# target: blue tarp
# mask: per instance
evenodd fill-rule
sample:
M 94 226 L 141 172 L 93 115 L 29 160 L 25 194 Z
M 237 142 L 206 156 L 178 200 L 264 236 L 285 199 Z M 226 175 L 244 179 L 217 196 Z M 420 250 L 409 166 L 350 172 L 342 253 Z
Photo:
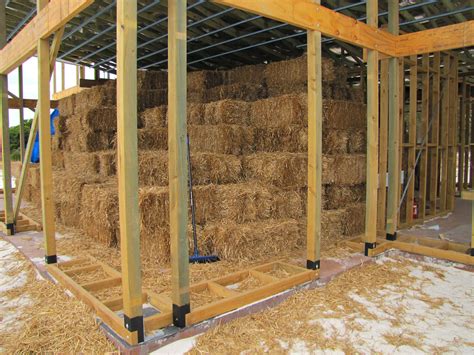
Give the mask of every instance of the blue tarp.
M 35 139 L 35 140 L 31 157 L 31 162 L 34 163 L 39 163 L 40 158 L 39 147 L 39 132 L 37 132 Z M 51 135 L 52 137 L 55 133 L 54 123 L 54 119 L 59 116 L 59 111 L 60 110 L 56 109 L 51 113 L 50 118 L 50 129 Z

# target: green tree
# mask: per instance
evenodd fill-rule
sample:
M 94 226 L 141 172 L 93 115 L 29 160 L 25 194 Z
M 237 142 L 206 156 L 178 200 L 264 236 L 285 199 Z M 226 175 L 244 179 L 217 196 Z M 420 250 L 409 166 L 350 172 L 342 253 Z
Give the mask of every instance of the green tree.
M 17 126 L 13 126 L 9 128 L 10 145 L 11 157 L 12 160 L 20 160 L 20 127 L 18 124 Z M 32 120 L 26 120 L 24 123 L 25 139 L 24 141 L 26 146 L 27 140 L 28 142 L 29 133 L 31 128 Z

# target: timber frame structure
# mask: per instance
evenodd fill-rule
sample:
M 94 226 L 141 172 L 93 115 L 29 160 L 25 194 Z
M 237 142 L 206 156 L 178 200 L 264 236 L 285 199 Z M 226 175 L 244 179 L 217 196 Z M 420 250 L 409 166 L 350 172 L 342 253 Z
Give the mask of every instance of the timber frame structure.
M 37 13 L 7 44 L 5 13 L 5 0 L 0 0 L 0 101 L 4 196 L 4 227 L 12 234 L 18 221 L 22 193 L 35 133 L 39 129 L 42 209 L 46 260 L 52 275 L 65 284 L 79 297 L 96 309 L 102 319 L 130 344 L 144 342 L 144 328 L 153 329 L 171 324 L 181 327 L 200 321 L 315 278 L 320 267 L 322 159 L 321 138 L 322 116 L 321 63 L 323 35 L 367 51 L 367 144 L 366 231 L 362 237 L 352 242 L 369 256 L 392 247 L 445 258 L 447 252 L 462 256 L 460 262 L 472 264 L 473 258 L 459 245 L 433 245 L 396 235 L 401 223 L 414 223 L 427 217 L 453 210 L 455 194 L 473 184 L 472 87 L 467 76 L 463 76 L 460 105 L 458 98 L 458 54 L 452 50 L 474 46 L 474 20 L 399 35 L 399 0 L 388 0 L 388 30 L 379 28 L 378 0 L 366 1 L 366 23 L 319 4 L 319 0 L 212 0 L 213 4 L 221 5 L 294 26 L 307 35 L 308 73 L 308 179 L 307 270 L 280 263 L 266 265 L 194 286 L 189 285 L 187 230 L 186 104 L 187 40 L 187 2 L 183 0 L 168 1 L 168 32 L 161 35 L 168 37 L 168 94 L 169 116 L 168 131 L 172 292 L 168 298 L 142 290 L 141 276 L 138 196 L 137 109 L 137 39 L 140 32 L 137 1 L 116 0 L 116 27 L 117 123 L 121 273 L 93 260 L 83 260 L 78 264 L 67 263 L 57 264 L 52 183 L 51 140 L 49 131 L 50 81 L 63 38 L 70 36 L 65 30 L 67 23 L 93 4 L 95 0 L 37 0 Z M 39 95 L 14 205 L 11 188 L 11 173 L 8 134 L 8 100 L 7 75 L 35 53 L 38 57 Z M 255 294 L 234 294 L 223 286 L 231 279 L 236 279 L 250 273 L 267 284 Z M 205 287 L 224 299 L 204 310 L 190 308 L 190 290 Z M 86 285 L 74 284 L 68 274 L 101 267 L 111 277 Z M 113 285 L 122 285 L 122 298 L 98 304 L 87 291 Z M 275 267 L 292 268 L 292 277 L 279 280 L 265 273 Z M 414 220 L 411 212 L 415 201 L 415 169 L 421 170 L 418 175 L 419 220 Z M 143 304 L 146 298 L 162 313 L 144 319 Z M 405 69 L 409 70 L 409 90 L 406 96 Z M 95 66 L 111 70 L 109 61 Z M 123 320 L 113 312 L 119 308 L 123 310 Z M 384 181 L 388 171 L 388 187 L 378 187 Z M 407 247 L 415 242 L 423 246 L 419 248 Z M 405 180 L 401 183 L 401 170 L 406 171 Z M 456 180 L 457 165 L 462 179 Z M 456 165 L 458 156 L 462 157 L 462 164 Z M 456 129 L 460 117 L 460 134 Z

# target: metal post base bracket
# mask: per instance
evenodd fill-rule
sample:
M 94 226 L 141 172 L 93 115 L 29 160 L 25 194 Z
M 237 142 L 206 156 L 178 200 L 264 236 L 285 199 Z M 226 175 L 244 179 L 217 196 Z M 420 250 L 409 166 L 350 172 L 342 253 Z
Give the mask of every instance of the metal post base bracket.
M 388 233 L 386 233 L 386 240 L 391 241 L 396 241 L 397 239 L 397 232 L 392 233 L 394 234 Z
M 176 327 L 183 328 L 186 326 L 186 314 L 190 313 L 191 307 L 190 309 L 190 304 L 187 304 L 180 306 L 173 304 L 172 308 L 173 310 L 173 323 Z
M 370 243 L 366 242 L 365 244 L 364 255 L 366 256 L 370 256 L 369 254 L 369 250 L 371 249 L 375 249 L 377 244 L 377 243 L 373 242 L 375 243 Z
M 139 316 L 131 318 L 130 318 L 126 315 L 124 315 L 124 324 L 125 328 L 129 331 L 132 332 L 137 331 L 138 343 L 140 343 L 144 342 L 144 320 L 143 316 Z
M 315 261 L 307 260 L 306 268 L 310 270 L 319 270 L 320 268 L 320 260 Z

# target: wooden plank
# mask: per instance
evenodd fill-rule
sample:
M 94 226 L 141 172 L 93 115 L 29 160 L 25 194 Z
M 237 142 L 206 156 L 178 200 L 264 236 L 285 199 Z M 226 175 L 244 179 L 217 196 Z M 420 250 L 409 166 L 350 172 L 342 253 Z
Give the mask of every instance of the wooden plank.
M 442 109 L 440 134 L 441 140 L 441 152 L 440 197 L 440 211 L 442 212 L 446 211 L 447 207 L 448 172 L 448 142 L 449 120 L 450 83 L 449 79 L 443 79 L 442 82 L 441 95 Z M 450 59 L 449 55 L 443 55 L 443 62 L 444 66 L 443 71 L 445 75 L 449 74 Z
M 458 186 L 459 191 L 462 191 L 465 187 L 465 160 L 466 132 L 466 125 L 468 116 L 466 114 L 466 107 L 467 85 L 465 77 L 461 84 L 460 122 L 460 146 L 459 153 L 458 176 L 459 181 Z
M 474 45 L 474 20 L 464 22 L 432 29 L 411 33 L 400 35 L 397 39 L 397 56 L 407 56 L 447 50 L 468 47 Z
M 457 117 L 458 119 L 457 108 L 458 96 L 457 94 L 458 82 L 455 77 L 457 70 L 457 57 L 450 54 L 449 77 L 449 92 L 448 90 L 449 99 L 448 128 L 449 126 L 448 139 L 448 163 L 447 168 L 448 178 L 447 185 L 448 183 L 447 192 L 447 209 L 451 211 L 454 210 L 454 206 L 456 190 L 456 175 L 457 141 Z
M 311 281 L 314 277 L 314 271 L 308 270 L 306 271 L 292 276 L 263 286 L 257 289 L 244 292 L 237 296 L 225 298 L 215 302 L 197 308 L 186 315 L 186 323 L 190 325 L 194 324 L 217 315 L 225 313 L 272 295 L 283 291 L 300 284 Z
M 264 273 L 259 271 L 254 270 L 250 270 L 250 275 L 254 277 L 260 281 L 265 284 L 268 284 L 274 282 L 278 280 L 279 279 L 275 277 Z
M 187 232 L 188 218 L 188 203 L 186 137 L 186 108 L 187 98 L 186 94 L 187 86 L 186 77 L 187 73 L 186 44 L 186 0 L 178 0 L 168 3 L 168 59 L 168 133 L 169 169 L 170 230 L 171 249 L 172 287 L 172 299 L 175 313 L 173 317 L 175 325 L 182 327 L 186 325 L 185 313 L 189 312 L 189 269 Z
M 59 101 L 60 100 L 70 96 L 81 92 L 87 89 L 88 88 L 83 88 L 78 86 L 74 86 L 72 87 L 56 93 L 52 95 L 53 100 Z
M 393 247 L 406 252 L 428 256 L 436 258 L 448 260 L 465 264 L 470 265 L 474 265 L 474 257 L 467 254 L 449 250 L 444 250 L 416 244 L 411 243 L 407 243 L 395 241 L 396 242 L 392 242 Z
M 118 158 L 117 171 L 119 191 L 119 207 L 122 289 L 125 326 L 129 329 L 138 332 L 138 342 L 142 342 L 144 338 L 142 300 L 142 288 L 140 254 L 140 235 L 138 197 L 138 154 L 137 131 L 137 1 L 118 0 L 117 5 L 117 146 L 117 152 Z
M 113 311 L 118 311 L 123 309 L 123 298 L 121 295 L 119 296 L 108 299 L 104 301 L 103 302 L 104 305 Z M 143 291 L 142 296 L 142 302 L 147 302 L 147 293 Z
M 28 175 L 28 171 L 30 164 L 30 160 L 38 127 L 39 114 L 39 110 L 35 110 L 35 112 L 30 129 L 30 132 L 26 148 L 25 155 L 22 161 L 22 167 L 20 175 L 19 181 L 17 181 L 17 192 L 15 197 L 14 212 L 14 217 L 16 222 L 19 215 L 23 195 L 26 182 L 26 178 Z M 50 69 L 54 66 L 60 46 L 63 34 L 64 34 L 64 27 L 56 32 L 51 46 L 50 57 Z M 51 70 L 50 73 L 51 76 Z
M 378 58 L 378 51 L 369 49 L 367 63 L 367 163 L 366 186 L 366 203 L 365 226 L 365 243 L 370 243 L 373 247 L 377 237 L 377 203 L 378 181 L 378 133 L 379 117 Z M 369 0 L 367 4 L 367 24 L 374 27 L 378 27 L 378 0 Z
M 39 39 L 46 39 L 55 32 L 57 31 L 83 10 L 94 2 L 94 0 L 52 0 L 44 5 L 38 13 L 0 52 L 0 74 L 7 74 L 24 62 L 36 52 Z
M 215 282 L 209 280 L 208 284 L 208 288 L 210 292 L 220 297 L 231 297 L 240 294 L 239 292 L 230 289 Z
M 23 67 L 21 64 L 18 69 L 19 94 L 20 105 L 19 112 L 19 123 L 20 129 L 19 127 L 20 141 L 20 160 L 24 162 L 25 150 L 25 140 L 24 117 L 24 111 L 23 106 L 24 108 L 23 99 Z
M 21 100 L 20 98 L 8 98 L 8 101 L 9 109 L 21 109 L 22 107 L 27 108 L 33 110 L 35 110 L 37 105 L 37 100 L 35 99 L 25 99 Z M 51 100 L 51 108 L 57 108 L 59 103 L 55 100 Z
M 38 48 L 38 112 L 40 167 L 42 220 L 45 249 L 46 263 L 56 263 L 55 219 L 53 191 L 52 160 L 50 125 L 50 81 L 51 75 L 49 39 L 40 39 L 37 42 Z M 37 0 L 37 10 L 39 14 L 48 4 L 48 0 Z
M 5 221 L 7 229 L 7 234 L 10 235 L 14 233 L 13 222 L 14 222 L 13 207 L 12 185 L 10 146 L 8 100 L 8 79 L 7 75 L 0 75 L 0 114 L 1 128 L 0 132 L 2 167 L 3 174 L 2 179 L 4 195 L 3 207 L 6 213 L 6 217 Z M 7 39 L 6 28 L 6 5 L 5 0 L 0 0 L 0 49 L 5 47 Z
M 378 200 L 377 230 L 385 230 L 386 224 L 386 211 L 387 189 L 387 167 L 388 141 L 388 123 L 389 101 L 389 59 L 381 60 L 380 87 L 380 116 L 379 120 L 380 124 L 379 129 L 379 165 L 378 169 L 379 173 Z
M 388 155 L 388 177 L 389 175 L 387 198 L 387 209 L 386 230 L 387 236 L 394 236 L 397 230 L 398 218 L 398 202 L 400 178 L 400 171 L 399 167 L 400 161 L 400 138 L 400 86 L 401 88 L 400 78 L 399 59 L 395 58 L 389 58 L 389 108 Z M 398 35 L 399 29 L 399 2 L 395 0 L 388 1 L 389 11 L 389 16 L 388 31 L 394 35 Z
M 425 143 L 428 143 L 429 139 L 429 108 L 430 84 L 429 61 L 429 54 L 424 54 L 422 58 L 422 67 L 423 71 L 422 78 L 422 90 L 421 113 L 421 132 L 420 136 Z M 420 166 L 419 205 L 419 211 L 418 216 L 423 219 L 425 218 L 426 214 L 427 188 L 428 162 L 428 148 L 426 145 L 421 154 Z
M 408 183 L 408 187 L 406 195 L 406 203 L 405 218 L 407 223 L 410 223 L 413 219 L 413 209 L 415 193 L 415 170 L 416 156 L 417 134 L 416 130 L 417 126 L 417 106 L 418 83 L 417 79 L 418 75 L 417 68 L 417 57 L 411 57 L 412 64 L 410 66 L 409 100 L 409 112 L 408 135 L 408 156 L 407 158 L 408 166 L 406 179 L 410 179 Z
M 433 74 L 432 106 L 432 121 L 433 119 L 431 141 L 434 145 L 434 147 L 431 151 L 430 166 L 430 191 L 429 195 L 430 205 L 430 215 L 435 215 L 437 212 L 437 201 L 439 181 L 439 150 L 440 114 L 440 59 L 441 57 L 439 52 L 434 54 L 433 61 L 433 66 L 436 70 Z
M 307 267 L 311 269 L 319 269 L 320 265 L 322 196 L 322 123 L 323 119 L 322 112 L 322 61 L 321 32 L 315 31 L 308 31 L 307 35 L 308 93 L 308 168 L 307 209 Z M 314 3 L 321 3 L 318 0 Z
M 157 330 L 155 329 L 163 328 L 172 324 L 173 322 L 173 317 L 172 312 L 169 312 L 165 313 L 160 313 L 150 316 L 149 316 L 144 319 L 145 329 L 148 331 Z
M 112 311 L 109 309 L 90 293 L 86 291 L 78 284 L 63 272 L 55 265 L 47 265 L 48 272 L 59 282 L 70 291 L 79 299 L 93 309 L 102 320 L 104 322 L 131 345 L 137 344 L 138 342 L 137 332 L 129 332 L 122 324 L 122 319 Z
M 157 294 L 153 292 L 147 290 L 147 294 L 149 298 L 151 304 L 156 308 L 163 312 L 171 312 L 172 310 L 172 300 L 168 296 L 161 294 Z
M 81 273 L 93 271 L 101 268 L 101 265 L 99 264 L 93 264 L 85 266 L 69 269 L 70 270 L 66 270 L 63 272 L 69 276 L 73 276 Z
M 402 164 L 403 160 L 403 150 L 401 144 L 404 138 L 403 135 L 404 130 L 405 112 L 405 69 L 404 71 L 405 63 L 404 58 L 400 58 L 399 63 L 399 103 L 399 135 L 398 139 L 399 145 L 399 159 L 398 176 L 399 180 L 397 186 L 398 190 L 396 198 L 397 198 L 396 206 L 397 210 L 396 216 L 397 220 L 397 225 L 400 225 L 401 219 L 401 215 L 400 210 L 401 208 L 402 182 L 401 176 L 403 168 Z M 404 171 L 404 179 L 406 179 L 406 171 Z
M 118 277 L 113 277 L 102 280 L 95 281 L 79 285 L 85 290 L 91 292 L 113 287 L 120 285 L 122 281 L 122 279 Z M 140 304 L 141 302 L 141 296 L 140 298 Z

